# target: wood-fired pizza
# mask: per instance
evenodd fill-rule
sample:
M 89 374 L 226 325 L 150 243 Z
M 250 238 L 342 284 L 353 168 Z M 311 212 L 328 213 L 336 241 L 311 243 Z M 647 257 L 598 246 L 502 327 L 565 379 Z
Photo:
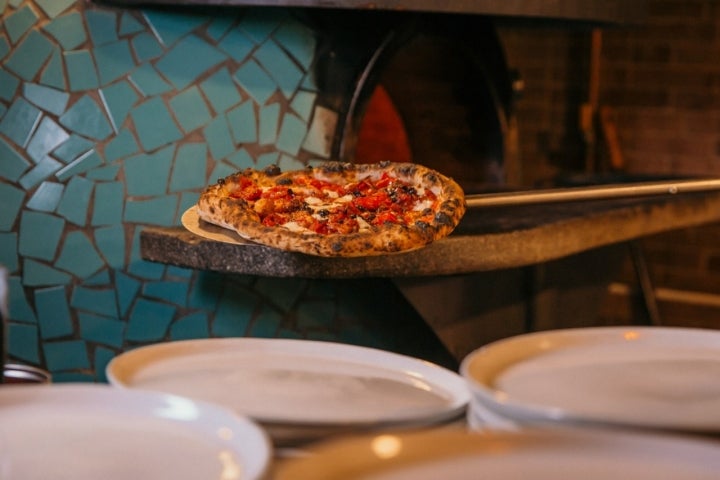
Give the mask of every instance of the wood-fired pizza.
M 232 230 L 245 239 L 283 250 L 330 257 L 358 257 L 406 251 L 419 248 L 450 234 L 458 224 L 466 209 L 464 193 L 454 180 L 419 164 L 385 162 L 374 164 L 355 164 L 336 162 L 328 162 L 300 170 L 282 172 L 276 165 L 260 170 L 249 168 L 222 179 L 202 192 L 197 205 L 198 216 L 203 220 Z

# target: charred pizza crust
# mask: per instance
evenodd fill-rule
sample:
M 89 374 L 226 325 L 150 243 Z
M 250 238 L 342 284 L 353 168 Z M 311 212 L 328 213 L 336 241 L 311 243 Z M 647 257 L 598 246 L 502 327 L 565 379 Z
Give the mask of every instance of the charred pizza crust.
M 220 180 L 201 193 L 197 206 L 199 217 L 203 220 L 236 231 L 242 238 L 283 250 L 329 257 L 352 257 L 376 255 L 406 251 L 419 248 L 450 234 L 458 224 L 466 209 L 464 193 L 459 185 L 453 180 L 421 165 L 409 163 L 354 164 L 337 162 L 328 162 L 301 170 L 283 172 L 274 165 L 261 170 L 247 169 Z M 378 178 L 384 173 L 417 187 L 432 191 L 437 198 L 431 215 L 428 220 L 406 224 L 386 223 L 354 233 L 332 233 L 326 234 L 304 231 L 296 231 L 280 226 L 264 226 L 253 203 L 230 195 L 243 177 L 263 185 L 286 186 L 292 188 L 296 176 L 302 175 L 339 184 L 350 184 L 364 178 Z

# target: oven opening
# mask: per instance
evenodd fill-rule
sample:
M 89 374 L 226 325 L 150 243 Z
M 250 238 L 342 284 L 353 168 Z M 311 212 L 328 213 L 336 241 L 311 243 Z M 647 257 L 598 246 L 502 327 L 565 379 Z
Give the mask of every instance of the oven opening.
M 507 133 L 512 127 L 511 84 L 502 49 L 490 25 L 465 21 L 459 24 L 453 23 L 455 30 L 441 25 L 413 36 L 376 65 L 375 83 L 361 86 L 371 92 L 356 113 L 360 118 L 355 136 L 353 162 L 370 163 L 385 160 L 420 163 L 452 177 L 469 193 L 497 190 L 508 183 L 508 168 L 513 169 L 515 160 L 509 157 L 508 152 L 515 151 L 507 143 L 516 137 Z

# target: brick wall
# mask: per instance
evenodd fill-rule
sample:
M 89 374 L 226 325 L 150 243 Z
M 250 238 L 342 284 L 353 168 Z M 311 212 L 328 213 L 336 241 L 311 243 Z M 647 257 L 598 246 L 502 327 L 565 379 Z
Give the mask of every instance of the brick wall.
M 720 175 L 720 3 L 710 0 L 648 0 L 648 17 L 643 24 L 603 29 L 600 61 L 599 104 L 610 107 L 618 130 L 624 170 L 628 174 L 695 176 Z M 499 27 L 510 67 L 519 70 L 526 87 L 516 103 L 524 184 L 538 184 L 564 174 L 584 171 L 585 145 L 578 121 L 580 106 L 587 101 L 591 51 L 591 30 L 555 24 L 515 25 L 508 23 Z M 709 225 L 645 238 L 640 241 L 656 291 L 662 324 L 720 327 L 720 225 Z M 609 289 L 601 316 L 602 322 L 623 323 L 636 320 L 641 313 L 635 295 L 636 281 L 632 263 L 628 260 Z

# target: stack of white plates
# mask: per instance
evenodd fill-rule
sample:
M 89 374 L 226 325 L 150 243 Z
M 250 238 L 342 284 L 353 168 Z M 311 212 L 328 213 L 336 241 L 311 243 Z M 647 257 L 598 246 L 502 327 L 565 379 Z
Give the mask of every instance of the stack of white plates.
M 241 338 L 217 338 L 171 342 L 137 348 L 115 357 L 106 368 L 110 384 L 120 387 L 158 391 L 218 404 L 258 421 L 269 434 L 276 446 L 285 447 L 320 439 L 335 433 L 412 428 L 441 425 L 464 419 L 470 396 L 466 381 L 458 374 L 442 367 L 415 358 L 375 349 L 329 342 L 277 339 Z
M 0 387 L 0 479 L 42 480 L 46 479 L 89 480 L 223 479 L 232 480 L 265 478 L 272 456 L 271 445 L 265 432 L 253 422 L 221 407 L 166 394 L 115 389 L 105 385 L 73 384 L 50 385 L 9 385 Z
M 716 434 L 720 432 L 720 331 L 699 329 L 664 327 L 599 327 L 538 332 L 512 337 L 489 344 L 469 354 L 462 362 L 460 372 L 468 381 L 472 394 L 468 412 L 468 422 L 472 427 L 510 430 L 533 426 L 564 425 L 598 425 Z

